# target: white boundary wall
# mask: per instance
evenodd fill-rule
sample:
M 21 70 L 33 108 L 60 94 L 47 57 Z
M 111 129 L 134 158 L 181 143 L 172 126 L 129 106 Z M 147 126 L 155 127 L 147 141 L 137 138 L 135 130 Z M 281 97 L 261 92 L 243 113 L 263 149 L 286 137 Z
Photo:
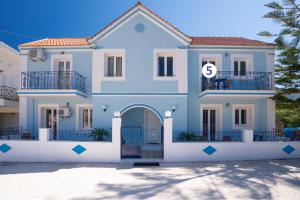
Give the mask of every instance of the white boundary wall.
M 93 141 L 89 142 L 71 141 L 50 141 L 50 129 L 39 129 L 39 141 L 0 140 L 0 162 L 121 162 L 121 146 L 120 142 L 121 128 L 121 118 L 112 118 L 112 142 L 99 142 Z M 166 118 L 164 121 L 164 162 L 183 162 L 206 161 L 219 161 L 242 160 L 275 159 L 300 158 L 300 142 L 253 142 L 253 130 L 243 130 L 243 142 L 202 142 L 172 143 L 172 128 L 173 118 Z M 71 150 L 78 145 L 83 147 L 87 150 L 79 154 Z M 210 146 L 217 150 L 210 155 L 202 150 Z M 292 153 L 288 154 L 282 150 L 289 145 L 295 149 Z M 4 143 L 12 148 L 6 152 L 1 152 L 1 147 Z
M 183 143 L 185 142 L 172 143 L 172 118 L 165 118 L 164 121 L 164 136 L 165 140 L 164 153 L 164 161 L 169 162 L 182 162 L 205 161 L 219 161 L 242 160 L 248 160 L 271 159 L 279 159 L 296 158 L 300 158 L 300 141 L 290 142 L 283 142 L 279 141 L 269 142 L 253 142 L 253 130 L 243 130 L 243 142 L 195 142 Z M 216 151 L 210 155 L 202 151 L 209 146 L 210 146 L 216 149 Z M 295 149 L 292 153 L 288 154 L 282 150 L 289 145 Z
M 5 144 L 11 147 L 11 149 L 4 153 L 0 151 L 0 162 L 120 162 L 120 138 L 121 118 L 114 118 L 112 121 L 113 126 L 112 137 L 112 142 L 99 142 L 63 141 L 50 141 L 50 129 L 39 129 L 39 141 L 24 141 L 10 140 L 0 141 L 0 149 L 1 145 Z M 78 145 L 80 145 L 86 149 L 85 151 L 80 154 L 78 154 L 72 150 L 72 149 Z

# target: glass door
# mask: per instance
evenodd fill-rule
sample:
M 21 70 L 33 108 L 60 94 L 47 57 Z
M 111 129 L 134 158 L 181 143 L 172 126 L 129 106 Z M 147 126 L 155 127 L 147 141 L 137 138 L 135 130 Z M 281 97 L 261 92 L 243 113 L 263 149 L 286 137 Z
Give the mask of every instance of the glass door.
M 70 61 L 66 61 L 60 60 L 62 61 L 58 61 L 58 75 L 59 89 L 71 89 L 71 82 L 70 65 Z
M 203 135 L 206 139 L 210 141 L 214 141 L 215 140 L 216 130 L 216 109 L 203 109 L 203 118 L 202 116 L 203 122 Z
M 55 140 L 57 139 L 57 109 L 55 108 L 46 108 L 45 111 L 46 116 L 45 118 L 46 120 L 45 125 L 46 123 L 46 128 L 51 128 L 51 138 Z

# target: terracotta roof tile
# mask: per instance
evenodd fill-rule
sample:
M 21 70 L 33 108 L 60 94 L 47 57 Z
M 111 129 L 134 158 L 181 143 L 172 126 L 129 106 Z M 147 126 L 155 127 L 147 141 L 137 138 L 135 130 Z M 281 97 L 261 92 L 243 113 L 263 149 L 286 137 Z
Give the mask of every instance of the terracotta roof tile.
M 46 46 L 44 47 L 53 46 L 88 46 L 89 44 L 88 39 L 90 38 L 86 37 L 81 37 L 83 38 L 49 38 L 35 41 L 27 43 L 21 44 L 20 47 L 33 47 Z
M 200 45 L 219 46 L 275 46 L 275 44 L 263 42 L 262 41 L 254 40 L 249 39 L 240 37 L 192 37 L 192 45 Z

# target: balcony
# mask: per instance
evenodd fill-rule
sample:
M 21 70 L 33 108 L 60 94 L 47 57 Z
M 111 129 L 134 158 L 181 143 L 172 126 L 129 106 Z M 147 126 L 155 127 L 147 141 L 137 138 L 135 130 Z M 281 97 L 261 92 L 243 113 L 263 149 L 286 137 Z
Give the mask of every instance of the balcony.
M 18 101 L 19 99 L 17 93 L 17 89 L 15 88 L 3 85 L 0 85 L 0 99 L 15 101 Z
M 273 87 L 272 72 L 252 72 L 238 73 L 231 71 L 218 71 L 215 77 L 208 79 L 202 76 L 200 80 L 200 98 L 208 94 L 215 95 L 229 94 L 232 95 L 238 94 L 259 95 L 263 94 L 264 95 L 271 96 L 274 94 Z
M 85 80 L 86 78 L 84 77 L 79 73 L 75 71 L 66 72 L 54 71 L 41 71 L 37 72 L 22 72 L 21 77 L 21 90 L 18 94 L 25 94 L 24 91 L 33 90 L 40 90 L 38 91 L 45 90 L 58 91 L 59 94 L 63 89 L 63 91 L 67 90 L 69 91 L 72 90 L 78 91 L 81 93 L 85 93 Z

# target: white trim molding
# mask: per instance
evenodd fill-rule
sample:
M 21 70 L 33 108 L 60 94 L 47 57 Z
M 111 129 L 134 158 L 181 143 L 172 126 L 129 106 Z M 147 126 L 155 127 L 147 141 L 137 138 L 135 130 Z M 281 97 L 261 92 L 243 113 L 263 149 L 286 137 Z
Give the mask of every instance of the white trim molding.
M 178 92 L 181 93 L 186 93 L 188 90 L 188 58 L 187 49 L 154 49 L 153 52 L 153 80 L 156 81 L 177 81 L 178 83 Z M 171 77 L 166 76 L 160 77 L 156 74 L 158 74 L 158 58 L 160 55 L 165 56 L 172 56 L 173 58 L 173 76 Z
M 203 110 L 206 109 L 215 109 L 216 111 L 216 122 L 217 126 L 216 127 L 216 131 L 222 131 L 223 129 L 223 105 L 221 104 L 200 104 L 200 131 L 203 131 Z
M 69 61 L 70 63 L 70 71 L 74 70 L 73 69 L 73 54 L 52 54 L 51 57 L 51 71 L 58 71 L 58 69 L 55 69 L 59 67 L 58 66 L 56 62 L 56 60 L 58 60 Z
M 17 94 L 20 96 L 56 96 L 78 96 L 87 97 L 87 94 L 84 93 L 78 90 L 71 89 L 69 90 L 61 89 L 63 90 L 51 89 L 28 89 L 26 90 L 17 90 Z
M 231 109 L 232 107 L 232 129 L 253 129 L 255 126 L 255 104 L 232 104 Z M 246 111 L 246 118 L 247 124 L 243 125 L 240 124 L 238 125 L 235 124 L 235 110 L 237 109 L 245 109 Z M 251 120 L 250 122 L 248 121 L 249 119 Z
M 253 72 L 254 66 L 253 68 L 254 62 L 253 54 L 231 54 L 231 71 L 234 71 L 234 63 L 235 59 L 237 59 L 246 61 L 246 72 Z
M 50 108 L 57 109 L 57 131 L 59 131 L 59 119 L 58 114 L 59 104 L 38 104 L 38 128 L 43 128 L 41 122 L 42 124 L 42 108 Z
M 90 130 L 88 129 L 83 129 L 79 127 L 80 123 L 79 121 L 80 119 L 80 113 L 81 115 L 80 109 L 85 108 L 93 109 L 91 108 L 93 108 L 93 104 L 76 104 L 76 129 L 77 131 L 82 130 Z
M 267 130 L 270 131 L 274 130 L 276 127 L 275 123 L 276 119 L 275 118 L 276 114 L 275 101 L 269 98 L 266 99 L 267 107 L 266 105 L 267 109 Z

